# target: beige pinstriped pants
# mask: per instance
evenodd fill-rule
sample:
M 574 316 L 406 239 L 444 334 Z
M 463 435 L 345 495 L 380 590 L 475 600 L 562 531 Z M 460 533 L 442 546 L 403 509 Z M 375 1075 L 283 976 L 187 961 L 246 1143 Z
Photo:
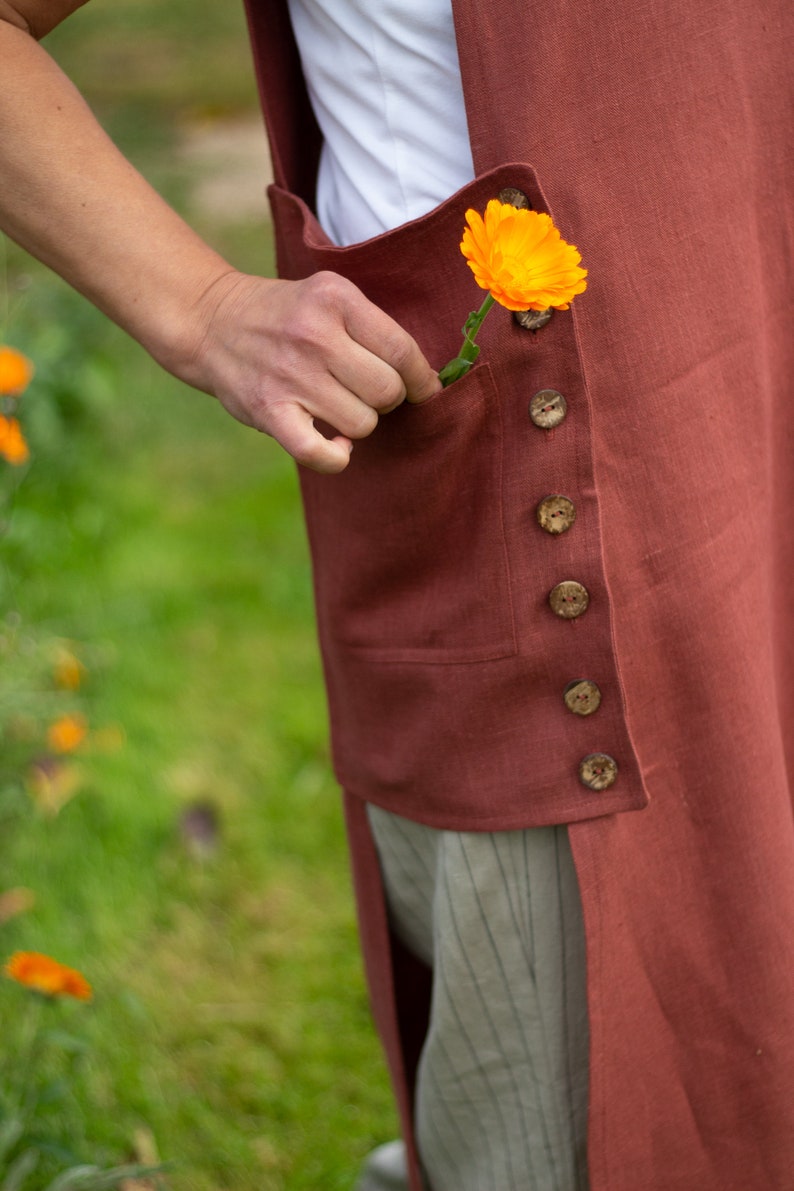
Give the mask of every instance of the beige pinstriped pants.
M 586 1191 L 587 1029 L 584 939 L 578 887 L 565 826 L 496 833 L 461 833 L 435 830 L 369 806 L 369 812 L 382 869 L 389 910 L 397 934 L 433 971 L 433 992 L 429 1030 L 418 1073 L 416 1128 L 419 1148 L 429 1191 Z M 404 1191 L 407 1185 L 401 1143 L 391 1143 L 372 1154 L 356 1191 Z

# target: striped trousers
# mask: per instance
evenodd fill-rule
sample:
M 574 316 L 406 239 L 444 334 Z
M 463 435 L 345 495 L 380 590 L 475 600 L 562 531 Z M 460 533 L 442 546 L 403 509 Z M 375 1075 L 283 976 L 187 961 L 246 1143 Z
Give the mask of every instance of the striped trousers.
M 416 1134 L 428 1191 L 587 1191 L 586 1142 L 588 1051 L 584 938 L 578 887 L 565 826 L 496 833 L 464 833 L 435 830 L 370 806 L 368 810 L 378 852 L 392 925 L 403 943 L 433 969 L 433 988 L 429 1028 L 417 1075 Z M 357 1191 L 403 1191 L 407 1187 L 402 1145 L 397 1141 L 374 1151 L 357 1186 Z

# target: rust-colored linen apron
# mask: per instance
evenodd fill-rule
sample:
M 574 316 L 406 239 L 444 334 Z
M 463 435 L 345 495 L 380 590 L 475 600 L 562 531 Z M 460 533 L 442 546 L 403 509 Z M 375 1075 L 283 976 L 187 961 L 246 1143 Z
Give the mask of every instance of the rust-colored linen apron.
M 404 406 L 383 419 L 340 476 L 300 475 L 314 563 L 319 628 L 329 694 L 334 761 L 346 803 L 364 947 L 375 1009 L 407 1130 L 414 1188 L 420 1186 L 410 1127 L 411 1082 L 426 1016 L 429 975 L 389 937 L 364 800 L 431 825 L 460 830 L 496 830 L 568 822 L 585 914 L 591 1047 L 589 1166 L 592 1191 L 787 1191 L 794 1189 L 794 826 L 788 777 L 794 745 L 794 517 L 794 453 L 790 95 L 791 5 L 778 0 L 662 4 L 453 0 L 476 179 L 429 215 L 361 245 L 332 247 L 311 212 L 319 144 L 283 0 L 247 0 L 277 178 L 270 192 L 281 276 L 298 279 L 323 268 L 342 273 L 404 325 L 437 367 L 458 351 L 461 324 L 480 296 L 458 249 L 465 210 L 516 186 L 579 247 L 590 273 L 588 291 L 535 334 L 496 309 L 481 333 L 482 364 L 422 407 Z M 561 536 L 543 531 L 535 508 L 549 494 L 567 495 L 577 509 L 574 525 Z M 590 606 L 574 619 L 554 614 L 548 593 L 566 579 L 585 587 Z M 562 694 L 578 678 L 598 686 L 602 703 L 592 716 L 573 713 Z M 552 393 L 564 397 L 565 416 L 551 429 L 541 424 Z

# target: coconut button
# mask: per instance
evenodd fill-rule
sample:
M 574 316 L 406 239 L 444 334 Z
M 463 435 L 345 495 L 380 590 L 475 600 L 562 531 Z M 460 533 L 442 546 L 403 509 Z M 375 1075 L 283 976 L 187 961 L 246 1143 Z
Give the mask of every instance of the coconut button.
M 589 594 L 583 585 L 573 580 L 567 580 L 559 583 L 553 588 L 548 597 L 550 606 L 555 614 L 564 619 L 574 619 L 580 616 L 586 611 L 589 604 Z
M 538 505 L 536 511 L 537 520 L 542 529 L 549 534 L 558 535 L 567 531 L 573 524 L 576 518 L 576 510 L 574 504 L 567 496 L 557 494 L 545 497 Z
M 563 698 L 567 708 L 574 714 L 581 716 L 588 716 L 594 713 L 600 705 L 602 696 L 598 685 L 590 679 L 577 679 L 567 684 L 563 692 Z
M 567 403 L 564 396 L 558 391 L 551 389 L 543 389 L 535 394 L 532 398 L 529 405 L 529 415 L 532 422 L 541 429 L 552 429 L 561 424 L 567 415 Z
M 612 786 L 617 779 L 618 771 L 617 763 L 611 756 L 601 753 L 588 754 L 581 760 L 579 766 L 579 776 L 582 783 L 588 788 L 595 791 L 602 791 Z

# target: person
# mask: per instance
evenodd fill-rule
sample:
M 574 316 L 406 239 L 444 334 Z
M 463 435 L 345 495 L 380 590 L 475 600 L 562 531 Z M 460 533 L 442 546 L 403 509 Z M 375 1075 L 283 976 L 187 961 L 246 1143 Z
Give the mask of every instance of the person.
M 369 984 L 402 1115 L 406 1146 L 377 1154 L 360 1185 L 450 1191 L 586 1188 L 596 1191 L 787 1191 L 794 1183 L 794 839 L 790 786 L 794 643 L 787 605 L 792 573 L 792 337 L 784 321 L 790 298 L 788 7 L 779 0 L 728 0 L 717 9 L 685 4 L 480 5 L 473 0 L 365 4 L 360 0 L 248 0 L 247 9 L 276 172 L 271 194 L 280 281 L 240 275 L 197 238 L 121 158 L 36 40 L 77 3 L 2 0 L 1 217 L 5 230 L 84 292 L 176 375 L 217 397 L 236 418 L 274 436 L 300 463 L 337 773 L 343 788 Z M 492 314 L 481 337 L 482 363 L 442 393 L 436 370 L 456 352 L 473 285 L 457 247 L 465 212 L 497 197 L 550 213 L 589 267 L 588 292 L 545 324 Z M 568 511 L 564 533 L 546 532 L 541 509 L 552 496 Z

